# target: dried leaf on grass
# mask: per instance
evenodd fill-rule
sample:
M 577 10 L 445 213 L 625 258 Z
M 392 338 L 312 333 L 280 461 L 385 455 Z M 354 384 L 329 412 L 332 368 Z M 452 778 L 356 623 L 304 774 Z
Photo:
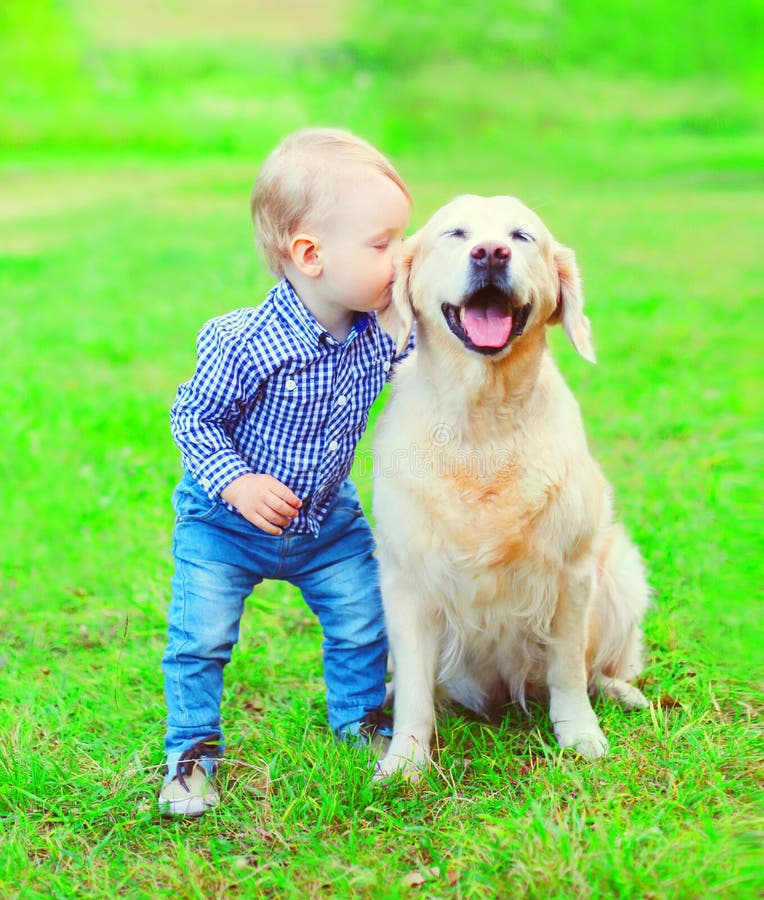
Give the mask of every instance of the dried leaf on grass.
M 677 699 L 668 694 L 664 694 L 658 699 L 657 704 L 663 709 L 683 708 L 683 704 Z
M 439 867 L 430 867 L 425 869 L 417 869 L 410 872 L 402 879 L 403 886 L 413 888 L 422 886 L 428 881 L 441 878 L 441 871 Z M 460 878 L 459 873 L 452 870 L 447 870 L 445 876 L 450 886 L 454 886 L 459 882 Z
M 518 775 L 527 775 L 532 773 L 540 767 L 546 764 L 546 760 L 542 757 L 531 754 L 528 761 L 521 765 L 518 771 Z

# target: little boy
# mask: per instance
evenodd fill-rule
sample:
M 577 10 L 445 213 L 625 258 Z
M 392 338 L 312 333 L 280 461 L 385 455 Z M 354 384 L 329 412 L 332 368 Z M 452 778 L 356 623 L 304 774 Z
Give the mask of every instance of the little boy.
M 223 745 L 220 716 L 224 669 L 236 641 L 245 599 L 263 578 L 284 579 L 297 586 L 321 623 L 329 724 L 339 739 L 363 744 L 375 734 L 391 736 L 391 719 L 383 713 L 387 646 L 372 534 L 348 475 L 372 403 L 384 385 L 395 356 L 394 342 L 377 324 L 376 312 L 389 305 L 394 257 L 402 241 L 410 212 L 410 195 L 391 163 L 369 144 L 344 131 L 311 128 L 288 136 L 266 159 L 256 181 L 252 201 L 256 241 L 279 281 L 259 307 L 238 310 L 207 322 L 199 334 L 197 367 L 191 379 L 180 386 L 171 412 L 172 434 L 182 454 L 185 473 L 172 498 L 177 516 L 173 542 L 175 565 L 169 614 L 169 643 L 162 663 L 169 720 L 165 743 L 168 770 L 158 801 L 164 814 L 196 816 L 220 802 L 214 776 Z

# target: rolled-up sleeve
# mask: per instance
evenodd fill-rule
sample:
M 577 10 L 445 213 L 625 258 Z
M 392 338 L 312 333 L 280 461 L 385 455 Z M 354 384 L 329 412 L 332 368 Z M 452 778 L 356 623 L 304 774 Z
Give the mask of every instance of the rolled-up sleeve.
M 248 369 L 252 357 L 237 345 L 236 336 L 228 333 L 218 320 L 212 320 L 203 327 L 197 339 L 197 364 L 192 379 L 180 385 L 170 413 L 172 435 L 181 452 L 183 464 L 204 489 L 211 499 L 217 499 L 221 491 L 236 478 L 252 471 L 236 450 L 230 433 L 230 429 L 252 387 L 252 373 Z

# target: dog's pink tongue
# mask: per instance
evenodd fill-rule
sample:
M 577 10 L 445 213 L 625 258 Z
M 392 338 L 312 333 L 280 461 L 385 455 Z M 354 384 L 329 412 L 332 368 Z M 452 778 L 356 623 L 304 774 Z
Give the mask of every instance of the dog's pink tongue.
M 477 346 L 495 348 L 504 346 L 509 338 L 512 326 L 512 318 L 498 305 L 491 304 L 485 308 L 480 307 L 468 308 L 464 311 L 462 319 L 462 326 L 473 344 Z

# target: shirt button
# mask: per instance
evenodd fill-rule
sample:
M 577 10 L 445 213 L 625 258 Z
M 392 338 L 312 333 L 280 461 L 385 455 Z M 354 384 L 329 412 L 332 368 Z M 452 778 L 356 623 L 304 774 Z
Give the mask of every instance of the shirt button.
M 339 443 L 336 441 L 331 441 L 328 447 L 329 451 L 332 452 L 336 452 L 339 448 Z
M 291 391 L 295 390 L 297 386 L 297 382 L 292 379 L 288 379 L 285 384 L 286 390 Z
M 339 395 L 336 400 L 337 406 L 341 407 L 345 405 L 347 402 L 347 397 L 344 395 Z
M 386 373 L 387 372 L 389 371 L 391 367 L 391 363 L 389 361 L 385 361 L 383 365 L 383 369 Z

